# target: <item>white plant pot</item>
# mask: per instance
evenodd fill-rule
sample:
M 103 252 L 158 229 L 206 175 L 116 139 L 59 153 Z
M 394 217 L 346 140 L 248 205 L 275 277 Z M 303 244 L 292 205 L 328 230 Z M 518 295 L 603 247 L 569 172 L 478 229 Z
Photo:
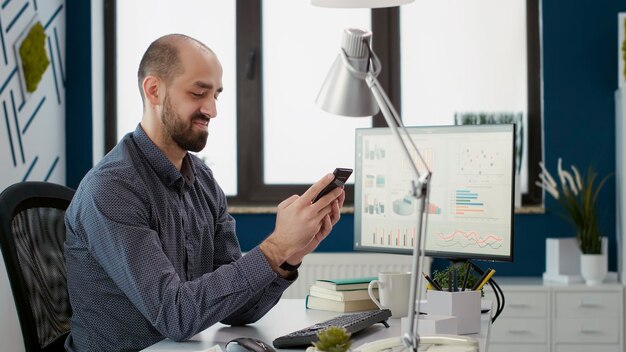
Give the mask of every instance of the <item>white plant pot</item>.
M 600 285 L 603 281 L 607 274 L 608 270 L 608 266 L 607 253 L 601 254 L 581 254 L 581 275 L 584 279 L 587 285 Z

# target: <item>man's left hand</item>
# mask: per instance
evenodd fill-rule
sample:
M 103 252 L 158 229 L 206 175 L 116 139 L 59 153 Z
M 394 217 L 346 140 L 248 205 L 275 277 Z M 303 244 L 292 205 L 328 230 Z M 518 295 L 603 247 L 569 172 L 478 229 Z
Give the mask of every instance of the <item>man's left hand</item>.
M 343 206 L 345 199 L 345 191 L 343 191 L 339 197 L 332 204 L 332 210 L 330 214 L 325 216 L 321 221 L 320 225 L 320 229 L 306 246 L 286 260 L 289 264 L 295 265 L 302 262 L 303 257 L 315 250 L 321 242 L 323 240 L 329 235 L 333 227 L 340 219 L 340 210 Z

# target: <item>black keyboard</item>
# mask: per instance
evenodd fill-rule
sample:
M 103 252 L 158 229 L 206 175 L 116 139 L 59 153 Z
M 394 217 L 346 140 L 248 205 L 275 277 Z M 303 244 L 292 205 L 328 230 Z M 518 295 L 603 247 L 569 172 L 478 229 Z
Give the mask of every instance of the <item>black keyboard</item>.
M 338 316 L 323 322 L 317 323 L 305 328 L 277 338 L 273 342 L 274 347 L 279 348 L 284 348 L 298 346 L 309 345 L 318 340 L 316 333 L 320 330 L 332 326 L 337 326 L 344 327 L 349 333 L 353 334 L 377 323 L 383 323 L 388 329 L 387 319 L 392 315 L 389 309 L 369 311 L 364 312 L 345 314 Z

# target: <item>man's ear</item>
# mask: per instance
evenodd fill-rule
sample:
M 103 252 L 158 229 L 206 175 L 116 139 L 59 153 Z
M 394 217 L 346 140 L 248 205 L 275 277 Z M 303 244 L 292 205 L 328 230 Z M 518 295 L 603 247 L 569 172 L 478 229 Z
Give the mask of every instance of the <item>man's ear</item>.
M 160 92 L 161 80 L 154 76 L 147 76 L 143 81 L 143 89 L 146 100 L 152 105 L 160 105 L 161 101 L 159 98 Z

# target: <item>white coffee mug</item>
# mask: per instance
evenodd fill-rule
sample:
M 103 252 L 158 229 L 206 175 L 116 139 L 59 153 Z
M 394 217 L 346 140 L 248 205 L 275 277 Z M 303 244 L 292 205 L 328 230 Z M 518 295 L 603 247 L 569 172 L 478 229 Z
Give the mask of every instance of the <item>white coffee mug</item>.
M 370 282 L 368 288 L 368 293 L 370 297 L 380 309 L 390 309 L 393 318 L 397 318 L 406 317 L 408 314 L 408 306 L 410 286 L 410 272 L 380 272 L 378 275 L 378 279 Z M 378 286 L 379 300 L 375 297 L 373 290 L 375 286 Z

